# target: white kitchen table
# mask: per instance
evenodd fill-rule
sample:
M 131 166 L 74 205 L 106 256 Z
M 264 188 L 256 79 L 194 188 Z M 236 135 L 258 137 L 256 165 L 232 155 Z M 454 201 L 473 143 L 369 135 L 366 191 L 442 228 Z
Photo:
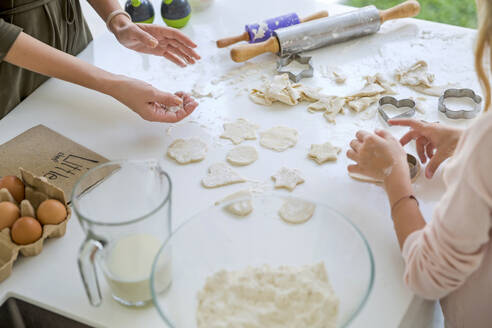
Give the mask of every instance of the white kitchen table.
M 248 99 L 248 90 L 261 85 L 261 78 L 271 78 L 275 72 L 276 55 L 266 54 L 245 65 L 230 61 L 228 49 L 217 49 L 214 42 L 217 38 L 241 33 L 245 23 L 294 11 L 303 16 L 326 8 L 331 15 L 351 9 L 321 0 L 244 1 L 236 0 L 217 0 L 211 8 L 193 15 L 184 32 L 196 41 L 203 59 L 195 65 L 182 70 L 164 59 L 135 53 L 119 45 L 109 32 L 94 40 L 78 57 L 104 69 L 144 80 L 164 90 L 176 91 L 181 90 L 190 91 L 195 83 L 215 90 L 215 98 L 201 98 L 199 108 L 188 118 L 176 125 L 145 122 L 118 102 L 102 94 L 54 79 L 48 81 L 0 121 L 0 143 L 5 142 L 37 124 L 43 124 L 110 159 L 163 158 L 168 145 L 174 138 L 196 136 L 208 141 L 209 152 L 205 161 L 181 167 L 169 159 L 164 159 L 173 181 L 173 226 L 177 226 L 196 213 L 210 206 L 215 201 L 246 186 L 240 184 L 209 190 L 200 187 L 200 180 L 211 163 L 224 161 L 226 151 L 234 146 L 227 140 L 219 139 L 223 123 L 242 117 L 260 125 L 262 130 L 277 125 L 285 125 L 298 129 L 300 136 L 297 146 L 282 153 L 273 152 L 259 146 L 257 141 L 247 141 L 259 150 L 259 160 L 252 165 L 235 169 L 244 176 L 263 182 L 264 186 L 271 188 L 271 175 L 282 165 L 299 168 L 307 180 L 291 194 L 329 204 L 354 222 L 367 238 L 375 257 L 376 272 L 374 287 L 366 305 L 351 327 L 398 327 L 403 319 L 407 327 L 425 327 L 416 321 L 432 304 L 415 301 L 410 307 L 414 295 L 404 286 L 402 279 L 404 265 L 393 229 L 385 194 L 381 187 L 354 181 L 347 176 L 346 167 L 350 161 L 344 156 L 350 140 L 358 129 L 385 128 L 384 122 L 375 114 L 375 106 L 359 114 L 348 113 L 338 116 L 336 125 L 327 123 L 320 113 L 308 113 L 306 102 L 293 107 L 276 104 L 270 107 L 258 106 Z M 325 94 L 344 95 L 363 87 L 363 76 L 380 73 L 392 80 L 395 69 L 423 59 L 429 63 L 430 71 L 436 74 L 436 85 L 453 84 L 480 90 L 473 68 L 472 47 L 475 31 L 468 29 L 411 19 L 386 23 L 378 34 L 310 52 L 314 59 L 315 75 L 301 83 L 322 87 Z M 89 306 L 79 275 L 76 260 L 78 249 L 85 237 L 74 214 L 63 238 L 47 241 L 41 255 L 16 260 L 13 275 L 0 284 L 0 303 L 12 295 L 91 325 L 105 327 L 155 327 L 164 325 L 153 306 L 135 310 L 121 306 L 111 299 L 107 285 L 102 283 L 104 302 L 100 308 Z M 444 189 L 440 172 L 431 182 L 421 175 L 414 185 L 425 217 L 430 219 L 434 207 Z M 306 157 L 310 144 L 329 141 L 343 149 L 337 162 L 318 165 Z M 457 125 L 466 125 L 470 122 L 450 121 L 437 113 L 437 98 L 429 96 L 423 104 L 426 114 L 418 114 L 417 118 Z M 322 75 L 332 67 L 339 67 L 348 77 L 346 84 L 338 85 Z M 422 96 L 405 87 L 395 86 L 400 98 Z M 406 129 L 391 127 L 390 131 L 398 138 Z M 407 151 L 416 153 L 412 144 Z

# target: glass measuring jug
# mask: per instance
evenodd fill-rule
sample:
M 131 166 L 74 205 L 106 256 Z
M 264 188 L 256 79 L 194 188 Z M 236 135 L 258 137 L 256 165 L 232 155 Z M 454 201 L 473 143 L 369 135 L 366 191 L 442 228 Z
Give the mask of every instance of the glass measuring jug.
M 72 199 L 73 208 L 86 235 L 86 239 L 81 246 L 78 258 L 79 269 L 89 301 L 94 306 L 100 305 L 102 300 L 96 267 L 103 273 L 114 299 L 127 306 L 142 306 L 151 301 L 150 278 L 153 260 L 163 242 L 169 237 L 171 230 L 171 202 L 172 184 L 169 176 L 162 168 L 158 161 L 147 160 L 145 161 L 122 161 L 106 163 L 90 170 L 79 180 L 74 189 Z M 159 289 L 165 290 L 171 282 L 171 258 L 165 258 L 157 265 L 160 272 Z

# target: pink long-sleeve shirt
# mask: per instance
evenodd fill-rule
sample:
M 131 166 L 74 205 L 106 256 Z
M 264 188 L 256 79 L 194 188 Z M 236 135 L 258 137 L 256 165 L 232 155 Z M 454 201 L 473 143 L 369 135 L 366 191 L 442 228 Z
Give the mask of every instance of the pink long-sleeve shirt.
M 492 328 L 492 171 L 492 112 L 480 116 L 464 133 L 457 146 L 455 153 L 446 166 L 443 177 L 447 188 L 434 213 L 433 219 L 424 229 L 414 232 L 408 236 L 404 244 L 402 253 L 406 263 L 404 282 L 417 294 L 428 299 L 440 299 L 447 328 L 467 327 L 480 328 Z

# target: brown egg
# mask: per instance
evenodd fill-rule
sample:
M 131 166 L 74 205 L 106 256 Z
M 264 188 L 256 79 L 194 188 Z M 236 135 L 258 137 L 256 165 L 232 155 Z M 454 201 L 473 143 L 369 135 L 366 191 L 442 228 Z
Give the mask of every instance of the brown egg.
M 17 244 L 21 245 L 25 245 L 33 243 L 42 237 L 42 228 L 40 223 L 36 219 L 29 217 L 22 217 L 15 221 L 12 227 L 11 234 L 12 240 Z
M 18 177 L 14 176 L 6 176 L 0 179 L 0 189 L 4 188 L 8 189 L 8 190 L 15 200 L 19 203 L 25 198 L 25 188 L 24 184 Z
M 0 231 L 7 227 L 9 227 L 10 228 L 19 217 L 20 215 L 20 211 L 18 207 L 14 204 L 13 203 L 4 201 L 5 202 L 0 202 Z
M 37 210 L 37 218 L 43 225 L 48 224 L 58 224 L 64 220 L 67 216 L 67 211 L 65 205 L 59 201 L 54 199 L 50 199 L 43 201 L 40 205 Z

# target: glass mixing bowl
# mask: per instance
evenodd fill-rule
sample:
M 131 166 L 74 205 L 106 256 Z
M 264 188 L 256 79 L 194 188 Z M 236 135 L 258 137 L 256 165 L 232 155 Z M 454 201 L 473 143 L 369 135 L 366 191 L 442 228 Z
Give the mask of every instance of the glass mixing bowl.
M 374 278 L 374 261 L 370 247 L 361 232 L 345 217 L 330 207 L 317 203 L 312 217 L 309 221 L 299 224 L 289 224 L 282 220 L 278 213 L 281 206 L 292 197 L 284 197 L 277 194 L 250 198 L 254 210 L 246 217 L 239 217 L 227 210 L 232 205 L 237 204 L 238 200 L 214 206 L 198 214 L 177 228 L 161 248 L 155 259 L 151 279 L 153 301 L 161 317 L 171 328 L 196 327 L 197 294 L 203 287 L 207 277 L 221 270 L 239 270 L 247 267 L 268 264 L 273 267 L 284 265 L 294 266 L 324 262 L 331 283 L 340 301 L 337 327 L 346 327 L 357 315 L 363 307 L 372 289 Z M 171 277 L 172 281 L 169 286 L 169 274 L 156 271 L 155 267 L 162 267 L 161 263 L 168 263 L 172 273 Z

